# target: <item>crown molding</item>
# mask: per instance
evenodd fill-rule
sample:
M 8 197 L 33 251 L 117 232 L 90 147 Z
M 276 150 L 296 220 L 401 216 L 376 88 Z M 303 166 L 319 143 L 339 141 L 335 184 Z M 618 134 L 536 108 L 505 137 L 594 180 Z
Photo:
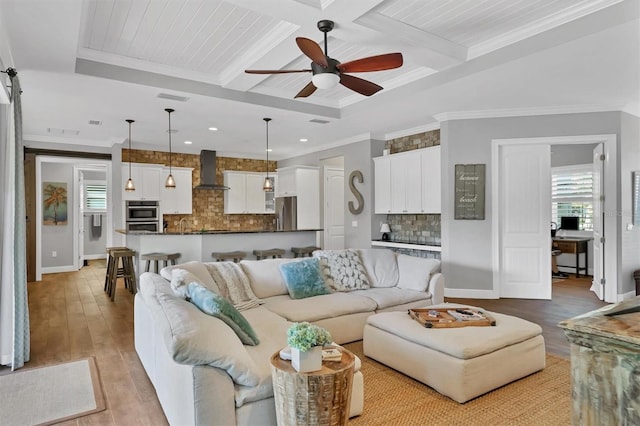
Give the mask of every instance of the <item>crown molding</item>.
M 440 121 L 435 122 L 399 131 L 388 133 L 384 135 L 384 140 L 386 141 L 398 138 L 412 135 L 416 134 L 430 131 L 440 129 Z
M 568 106 L 536 107 L 524 108 L 516 108 L 470 111 L 445 112 L 432 116 L 441 123 L 446 121 L 472 119 L 500 118 L 505 117 L 518 117 L 527 116 L 548 115 L 569 114 L 586 113 L 603 112 L 622 111 L 622 106 L 586 105 L 570 105 Z

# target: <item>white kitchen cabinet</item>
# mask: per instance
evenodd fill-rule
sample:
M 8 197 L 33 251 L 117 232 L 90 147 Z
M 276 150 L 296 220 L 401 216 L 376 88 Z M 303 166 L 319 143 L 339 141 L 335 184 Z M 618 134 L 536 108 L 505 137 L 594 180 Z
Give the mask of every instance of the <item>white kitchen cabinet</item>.
M 422 194 L 422 204 L 421 213 L 441 214 L 441 150 L 440 146 L 435 146 L 421 150 Z
M 123 200 L 149 200 L 156 201 L 160 200 L 160 189 L 162 177 L 161 178 L 162 165 L 153 164 L 131 163 L 131 177 L 134 183 L 135 191 L 125 191 L 124 189 L 129 177 L 129 163 L 122 163 L 122 193 Z
M 375 214 L 387 214 L 391 213 L 391 156 L 380 157 L 374 158 L 374 185 L 375 207 Z
M 318 167 L 308 166 L 291 166 L 278 169 L 277 174 L 276 197 L 291 196 L 297 196 L 297 202 L 296 207 L 297 213 L 297 229 L 320 229 L 320 176 Z
M 264 180 L 266 176 L 266 173 L 233 171 L 223 171 L 224 181 L 224 185 L 231 188 L 224 193 L 224 214 L 273 214 L 273 202 L 267 209 L 267 198 L 273 199 L 273 193 L 266 193 L 263 189 Z
M 441 174 L 440 146 L 404 152 L 386 156 L 374 158 L 374 180 L 375 214 L 392 214 L 441 213 Z
M 167 189 L 162 183 L 161 187 L 160 208 L 162 214 L 192 214 L 192 168 L 172 167 L 172 174 L 176 183 L 176 188 L 172 189 Z M 169 167 L 164 167 L 162 171 L 162 176 L 165 180 L 169 173 Z

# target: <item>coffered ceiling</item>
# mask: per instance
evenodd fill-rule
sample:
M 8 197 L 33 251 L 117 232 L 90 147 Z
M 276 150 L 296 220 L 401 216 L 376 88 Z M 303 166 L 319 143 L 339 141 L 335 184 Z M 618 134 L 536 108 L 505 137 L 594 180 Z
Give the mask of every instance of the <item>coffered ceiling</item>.
M 14 58 L 4 65 L 17 68 L 24 91 L 25 138 L 38 144 L 65 144 L 107 147 L 124 141 L 128 132 L 124 119 L 133 118 L 133 147 L 166 149 L 166 106 L 176 109 L 171 121 L 176 129 L 177 150 L 185 152 L 213 149 L 224 155 L 260 157 L 264 154 L 264 116 L 273 117 L 270 129 L 274 158 L 282 158 L 367 138 L 385 139 L 395 135 L 439 126 L 434 116 L 447 112 L 566 111 L 618 109 L 638 114 L 639 41 L 638 0 L 229 0 L 1 0 L 0 17 Z M 405 64 L 394 70 L 353 74 L 385 87 L 382 91 L 368 98 L 341 86 L 316 92 L 307 98 L 293 98 L 312 78 L 308 73 L 267 75 L 245 74 L 244 69 L 309 69 L 310 60 L 297 48 L 295 37 L 308 37 L 324 45 L 316 23 L 325 18 L 336 22 L 328 38 L 328 54 L 342 62 L 383 53 L 402 52 Z M 328 121 L 322 125 L 310 120 Z

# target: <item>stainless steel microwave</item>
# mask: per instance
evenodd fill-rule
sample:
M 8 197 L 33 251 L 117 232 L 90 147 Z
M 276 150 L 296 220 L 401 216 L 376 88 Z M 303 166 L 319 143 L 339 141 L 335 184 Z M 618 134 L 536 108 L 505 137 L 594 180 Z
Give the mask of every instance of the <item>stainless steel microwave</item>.
M 159 222 L 159 203 L 156 201 L 126 201 L 126 215 L 125 222 Z

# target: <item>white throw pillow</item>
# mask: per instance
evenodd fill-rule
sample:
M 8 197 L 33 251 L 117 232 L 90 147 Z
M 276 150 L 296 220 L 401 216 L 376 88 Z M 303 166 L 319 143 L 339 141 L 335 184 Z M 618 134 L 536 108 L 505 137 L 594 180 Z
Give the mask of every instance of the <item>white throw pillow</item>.
M 374 288 L 381 287 L 393 287 L 398 284 L 399 276 L 397 261 L 397 254 L 391 250 L 387 249 L 359 249 L 358 251 L 363 266 L 369 278 L 370 286 Z
M 358 255 L 356 249 L 347 249 L 343 250 L 315 250 L 312 255 L 320 260 L 320 266 L 324 274 L 327 285 L 334 291 L 349 291 L 365 289 L 369 289 L 369 281 L 366 273 Z
M 252 290 L 258 298 L 266 298 L 281 295 L 287 295 L 288 291 L 279 269 L 279 265 L 283 263 L 293 261 L 292 259 L 264 259 L 262 260 L 241 260 L 240 265 L 249 279 Z
M 252 291 L 248 278 L 240 266 L 233 262 L 206 262 L 205 266 L 219 289 L 217 293 L 231 302 L 237 310 L 241 311 L 259 306 L 261 302 Z
M 161 276 L 171 282 L 172 289 L 178 297 L 187 298 L 186 289 L 181 288 L 187 285 L 191 282 L 197 282 L 220 295 L 220 291 L 208 270 L 202 262 L 193 261 L 177 265 L 174 265 L 163 268 L 160 272 Z M 174 276 L 173 271 L 178 270 L 183 272 L 179 272 Z
M 439 271 L 440 265 L 440 261 L 436 259 L 430 259 L 399 254 L 397 258 L 399 274 L 399 279 L 397 287 L 417 291 L 426 291 L 432 274 Z

